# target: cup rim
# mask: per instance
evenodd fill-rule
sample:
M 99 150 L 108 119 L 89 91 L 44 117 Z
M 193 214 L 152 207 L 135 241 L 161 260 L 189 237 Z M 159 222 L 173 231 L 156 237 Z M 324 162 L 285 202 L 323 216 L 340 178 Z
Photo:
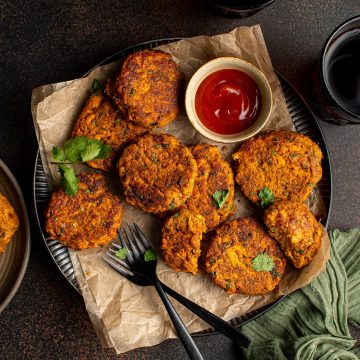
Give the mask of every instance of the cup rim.
M 265 0 L 260 4 L 256 4 L 244 6 L 238 5 L 234 7 L 233 8 L 230 4 L 229 6 L 224 5 L 220 5 L 216 4 L 219 8 L 228 8 L 235 9 L 241 12 L 241 11 L 244 12 L 254 10 L 260 10 L 268 6 L 276 0 Z M 212 3 L 212 1 L 209 2 Z
M 325 55 L 332 43 L 336 38 L 338 36 L 343 35 L 338 33 L 344 28 L 353 22 L 359 21 L 359 29 L 360 27 L 360 15 L 355 16 L 350 18 L 346 20 L 337 26 L 330 34 L 327 38 L 322 48 L 320 55 L 320 78 L 322 86 L 326 93 L 339 108 L 347 114 L 352 117 L 356 119 L 360 119 L 360 114 L 357 114 L 347 109 L 335 99 L 333 95 L 329 89 L 329 84 L 324 73 L 325 69 Z
M 232 56 L 225 56 L 213 59 L 205 63 L 197 69 L 191 78 L 187 86 L 185 94 L 185 107 L 188 118 L 190 122 L 196 131 L 209 140 L 222 143 L 229 143 L 227 144 L 243 141 L 259 133 L 267 123 L 273 110 L 273 96 L 271 87 L 266 77 L 261 70 L 254 65 L 240 58 Z M 258 117 L 250 127 L 238 133 L 226 135 L 213 132 L 204 125 L 202 123 L 192 105 L 191 101 L 195 98 L 198 87 L 205 78 L 212 73 L 218 70 L 222 70 L 220 68 L 215 70 L 210 68 L 212 63 L 221 63 L 223 62 L 226 66 L 226 62 L 234 62 L 243 66 L 243 69 L 239 66 L 238 70 L 243 71 L 249 75 L 255 82 L 259 88 L 263 99 L 267 97 L 266 106 L 261 111 L 259 115 L 262 114 L 262 118 Z M 210 67 L 205 73 L 203 77 L 199 79 L 196 78 L 200 71 L 208 67 Z M 256 79 L 252 76 L 251 71 L 257 74 L 258 79 Z M 231 64 L 228 67 L 224 66 L 222 69 L 231 68 Z M 250 69 L 250 73 L 245 70 Z M 254 127 L 251 131 L 248 130 Z

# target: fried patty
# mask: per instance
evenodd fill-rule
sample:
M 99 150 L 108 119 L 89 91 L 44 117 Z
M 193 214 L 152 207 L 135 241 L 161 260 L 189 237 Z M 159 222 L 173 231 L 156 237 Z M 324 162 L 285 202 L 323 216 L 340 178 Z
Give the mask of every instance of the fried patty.
M 181 78 L 181 74 L 176 64 L 173 60 L 170 54 L 157 50 L 143 50 L 130 55 L 126 58 L 123 64 L 119 75 L 109 82 L 106 87 L 107 91 L 112 97 L 119 108 L 126 113 L 129 120 L 140 124 L 146 127 L 163 127 L 174 121 L 179 112 L 179 107 L 178 102 Z
M 161 213 L 169 210 L 173 210 L 182 206 L 192 193 L 197 172 L 197 167 L 196 162 L 189 149 L 179 142 L 174 136 L 166 134 L 149 134 L 139 139 L 136 143 L 129 146 L 125 149 L 118 163 L 118 171 L 123 187 L 126 200 L 129 204 L 149 213 Z
M 233 158 L 236 162 L 235 169 L 235 179 L 246 196 L 254 203 L 259 203 L 259 192 L 265 188 L 269 188 L 275 196 L 276 200 L 290 200 L 300 202 L 304 202 L 311 192 L 315 184 L 320 181 L 322 174 L 321 161 L 322 157 L 322 153 L 318 145 L 314 143 L 311 139 L 301 134 L 293 132 L 281 130 L 276 130 L 253 137 L 247 140 L 242 143 L 238 151 L 233 154 Z
M 226 290 L 229 294 L 239 293 L 250 295 L 259 295 L 264 294 L 273 290 L 279 282 L 285 271 L 286 264 L 286 260 L 277 242 L 269 236 L 255 219 L 251 218 L 240 218 L 235 220 L 224 223 L 221 227 L 216 230 L 215 236 L 211 239 L 206 258 L 206 270 L 210 275 L 215 284 Z M 264 254 L 271 258 L 274 266 L 270 271 L 256 271 L 254 268 L 254 260 L 258 255 L 264 256 Z
M 115 238 L 117 230 L 120 225 L 122 220 L 123 208 L 119 198 L 108 191 L 105 182 L 104 176 L 100 174 L 79 174 L 79 189 L 75 196 L 68 195 L 61 189 L 55 191 L 52 195 L 47 209 L 44 214 L 46 219 L 46 229 L 51 239 L 56 239 L 66 246 L 75 249 L 80 249 L 91 248 L 104 245 Z
M 18 229 L 19 223 L 18 217 L 14 209 L 6 197 L 0 192 L 0 254 L 3 253 L 6 247 Z
M 227 219 L 234 209 L 234 178 L 232 170 L 229 164 L 222 157 L 217 147 L 206 143 L 202 143 L 197 145 L 192 149 L 192 153 L 197 163 L 198 169 L 198 175 L 195 181 L 194 189 L 192 195 L 186 203 L 186 207 L 191 211 L 199 213 L 205 218 L 207 230 L 212 230 Z M 221 196 L 227 197 L 225 202 L 219 201 Z
M 165 222 L 162 229 L 162 243 L 161 247 L 163 256 L 166 263 L 172 267 L 176 271 L 181 271 L 190 272 L 194 274 L 198 273 L 198 260 L 201 253 L 201 242 L 203 234 L 206 230 L 205 219 L 200 215 L 185 209 L 182 209 L 181 211 L 168 218 Z
M 306 205 L 297 203 L 290 201 L 278 201 L 267 208 L 264 214 L 264 221 L 268 229 L 269 234 L 278 241 L 286 256 L 296 268 L 300 269 L 309 264 L 316 254 L 320 246 L 323 233 L 322 228 Z
M 72 137 L 81 136 L 86 136 L 86 137 L 99 140 L 111 147 L 111 151 L 109 155 L 106 159 L 102 159 L 87 161 L 88 165 L 96 169 L 107 171 L 111 170 L 114 166 L 116 161 L 125 145 L 130 143 L 140 136 L 145 134 L 148 130 L 142 126 L 130 121 L 125 120 L 117 108 L 113 104 L 109 98 L 102 93 L 90 97 L 86 103 L 76 123 L 72 132 Z

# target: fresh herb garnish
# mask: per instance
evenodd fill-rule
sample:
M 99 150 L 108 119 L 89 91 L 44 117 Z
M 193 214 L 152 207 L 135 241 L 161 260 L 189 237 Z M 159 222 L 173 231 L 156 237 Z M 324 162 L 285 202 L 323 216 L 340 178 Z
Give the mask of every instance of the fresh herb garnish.
M 108 145 L 103 144 L 101 141 L 82 136 L 69 139 L 62 148 L 54 146 L 51 150 L 54 163 L 58 165 L 59 172 L 61 176 L 61 184 L 64 190 L 67 194 L 72 196 L 75 195 L 78 189 L 78 185 L 79 180 L 72 168 L 67 165 L 78 162 L 84 162 L 97 159 L 102 159 L 107 157 L 111 149 Z
M 61 162 L 65 160 L 65 153 L 63 149 L 54 146 L 52 149 L 52 156 L 54 161 L 56 161 Z
M 113 254 L 119 259 L 124 260 L 126 257 L 127 253 L 127 249 L 128 248 L 122 247 Z
M 230 192 L 230 190 L 226 189 L 224 190 L 219 190 L 215 191 L 212 195 L 212 198 L 219 210 L 222 206 L 223 206 Z
M 161 143 L 159 144 L 154 145 L 156 149 L 157 148 L 163 148 L 165 149 L 169 147 L 171 145 L 167 143 Z
M 306 250 L 300 249 L 295 249 L 294 252 L 301 254 L 303 254 L 305 251 Z
M 263 207 L 265 207 L 272 204 L 275 200 L 275 197 L 270 188 L 265 187 L 259 192 L 258 196 L 260 199 L 259 205 Z
M 269 227 L 270 232 L 275 233 L 277 234 L 279 231 L 279 229 L 278 228 L 273 226 L 274 227 Z
M 261 271 L 271 271 L 274 269 L 275 265 L 271 257 L 265 253 L 260 253 L 262 254 L 258 254 L 252 261 L 252 266 L 254 270 L 258 272 Z
M 173 202 L 172 201 L 169 205 L 169 209 L 172 210 L 176 208 L 176 204 Z
M 58 165 L 58 169 L 61 176 L 61 184 L 65 192 L 69 195 L 74 196 L 76 193 L 78 189 L 78 185 L 79 179 L 77 178 L 75 173 L 73 169 L 63 164 L 59 164 L 61 165 Z
M 147 263 L 147 261 L 152 261 L 157 259 L 157 257 L 156 252 L 152 249 L 147 249 L 144 253 L 144 259 Z
M 102 92 L 104 87 L 103 86 L 100 82 L 99 80 L 95 79 L 94 79 L 93 83 L 92 88 L 91 90 L 93 95 L 97 95 L 101 92 Z
M 226 290 L 229 290 L 231 288 L 231 284 L 230 280 L 227 280 L 226 283 Z

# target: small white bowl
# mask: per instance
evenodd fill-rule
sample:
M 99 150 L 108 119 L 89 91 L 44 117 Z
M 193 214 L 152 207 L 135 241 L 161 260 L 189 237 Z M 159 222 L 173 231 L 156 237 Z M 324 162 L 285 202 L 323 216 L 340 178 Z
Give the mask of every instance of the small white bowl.
M 257 68 L 253 65 L 241 59 L 233 57 L 221 57 L 210 61 L 201 66 L 194 74 L 190 80 L 187 87 L 185 97 L 185 105 L 187 114 L 190 121 L 193 126 L 200 134 L 209 139 L 217 142 L 226 143 L 232 143 L 245 140 L 253 136 L 257 133 L 264 127 L 268 120 L 272 111 L 272 90 L 264 74 Z M 219 70 L 225 69 L 234 69 L 239 70 L 249 75 L 256 83 L 260 91 L 262 100 L 261 110 L 255 122 L 248 128 L 238 133 L 229 135 L 218 134 L 205 127 L 198 117 L 195 108 L 195 96 L 199 86 L 207 76 Z

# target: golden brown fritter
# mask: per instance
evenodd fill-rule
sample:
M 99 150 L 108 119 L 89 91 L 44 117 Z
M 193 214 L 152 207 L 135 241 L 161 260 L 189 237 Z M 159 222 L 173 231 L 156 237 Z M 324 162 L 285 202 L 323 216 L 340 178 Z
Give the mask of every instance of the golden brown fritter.
M 250 295 L 257 295 L 264 294 L 273 290 L 279 282 L 285 271 L 286 264 L 286 260 L 281 250 L 276 241 L 269 236 L 255 219 L 251 218 L 241 218 L 224 223 L 221 227 L 216 230 L 216 234 L 212 239 L 206 257 L 206 270 L 210 275 L 214 283 L 226 290 L 229 293 L 240 293 Z M 269 271 L 255 271 L 254 259 L 258 256 L 264 257 L 264 253 L 267 258 L 271 257 L 274 267 Z
M 119 156 L 122 149 L 126 145 L 148 132 L 146 128 L 135 123 L 125 120 L 117 109 L 112 103 L 108 97 L 101 93 L 90 97 L 86 103 L 74 127 L 72 134 L 73 137 L 80 136 L 86 136 L 86 137 L 99 140 L 111 147 L 111 151 L 108 158 L 89 161 L 88 165 L 96 169 L 107 171 L 111 170 L 114 166 Z
M 118 171 L 124 190 L 126 201 L 130 204 L 139 208 L 144 211 L 155 214 L 175 209 L 183 205 L 192 193 L 197 172 L 197 167 L 196 162 L 189 149 L 180 143 L 174 136 L 166 134 L 149 134 L 139 139 L 136 143 L 129 146 L 125 149 L 118 163 Z
M 290 201 L 278 201 L 267 208 L 264 214 L 264 221 L 268 229 L 270 235 L 276 239 L 279 243 L 286 256 L 296 268 L 300 269 L 310 263 L 316 254 L 320 246 L 323 233 L 322 227 L 317 221 L 306 205 L 297 203 Z
M 106 187 L 104 175 L 99 174 L 79 174 L 79 189 L 75 196 L 69 196 L 61 189 L 55 191 L 52 195 L 47 209 L 44 214 L 46 219 L 46 229 L 51 239 L 56 239 L 66 246 L 75 249 L 80 249 L 91 248 L 104 245 L 116 237 L 116 233 L 122 221 L 123 208 L 119 198 L 108 191 Z
M 322 154 L 319 146 L 306 136 L 293 132 L 281 130 L 274 130 L 254 137 L 247 140 L 242 143 L 239 150 L 232 155 L 236 161 L 235 172 L 235 180 L 240 186 L 246 197 L 250 199 L 254 204 L 259 202 L 259 192 L 265 188 L 269 188 L 275 196 L 276 200 L 291 200 L 299 202 L 304 202 L 311 192 L 314 186 L 322 178 L 322 171 L 321 164 Z
M 162 243 L 161 247 L 163 256 L 166 263 L 172 267 L 176 271 L 181 271 L 190 272 L 194 274 L 198 273 L 198 260 L 201 253 L 201 242 L 203 233 L 206 231 L 205 219 L 200 215 L 185 209 L 182 209 L 181 211 L 168 218 L 165 222 L 162 229 Z
M 3 253 L 6 247 L 18 229 L 19 225 L 19 220 L 17 215 L 14 209 L 6 197 L 0 192 L 0 254 Z
M 229 164 L 222 157 L 217 147 L 206 143 L 202 143 L 197 145 L 192 149 L 192 153 L 197 163 L 198 169 L 198 176 L 195 181 L 194 189 L 192 194 L 185 206 L 191 211 L 196 212 L 204 216 L 206 222 L 207 230 L 213 229 L 226 220 L 234 209 L 234 178 L 232 170 Z M 217 201 L 222 195 L 226 196 L 226 201 L 222 204 Z
M 128 119 L 147 127 L 163 127 L 167 125 L 177 117 L 179 110 L 178 104 L 181 76 L 179 69 L 170 54 L 157 50 L 143 50 L 130 55 L 126 58 L 123 64 L 119 75 L 108 83 L 106 89 L 107 93 L 111 95 L 118 107 L 127 114 Z

